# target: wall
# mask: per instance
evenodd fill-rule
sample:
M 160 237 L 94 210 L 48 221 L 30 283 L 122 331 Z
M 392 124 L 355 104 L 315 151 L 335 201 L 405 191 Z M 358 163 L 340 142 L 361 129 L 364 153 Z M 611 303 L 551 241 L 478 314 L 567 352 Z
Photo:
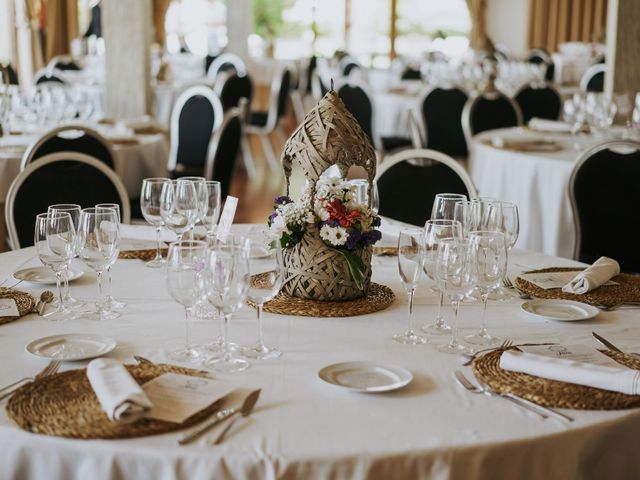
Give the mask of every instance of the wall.
M 12 19 L 13 18 L 11 5 L 14 0 L 0 0 L 0 61 L 3 62 L 12 60 L 13 54 L 13 41 L 14 27 Z
M 494 44 L 503 46 L 506 51 L 515 56 L 523 56 L 528 49 L 527 41 L 528 35 L 529 11 L 529 0 L 487 0 L 486 20 L 487 22 L 487 32 Z

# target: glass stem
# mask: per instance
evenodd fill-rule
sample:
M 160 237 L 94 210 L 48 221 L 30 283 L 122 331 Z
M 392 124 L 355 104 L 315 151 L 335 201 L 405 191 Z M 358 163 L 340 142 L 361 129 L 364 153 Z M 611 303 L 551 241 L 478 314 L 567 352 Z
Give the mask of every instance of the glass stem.
M 407 330 L 407 334 L 412 335 L 413 335 L 412 323 L 413 303 L 414 296 L 415 292 L 415 288 L 412 288 L 408 293 L 408 299 Z
M 58 293 L 59 301 L 59 309 L 64 309 L 64 298 L 62 288 L 62 271 L 54 271 L 56 277 L 56 281 Z
M 222 313 L 223 323 L 222 347 L 225 361 L 231 357 L 228 344 L 227 337 L 228 333 L 229 315 Z
M 111 299 L 112 297 L 112 279 L 110 271 L 111 267 L 112 266 L 108 266 L 106 269 L 107 291 L 107 299 Z
M 157 225 L 159 226 L 156 226 L 156 242 L 157 248 L 156 255 L 154 260 L 158 260 L 162 258 L 161 255 L 160 251 L 161 247 L 160 235 L 161 231 L 161 225 Z
M 185 307 L 185 345 L 187 350 L 191 350 L 191 323 L 193 310 L 192 307 Z
M 257 344 L 258 348 L 263 350 L 264 348 L 263 335 L 262 322 L 263 304 L 257 304 L 257 310 L 258 332 L 258 340 Z
M 444 300 L 444 293 L 440 290 L 438 308 L 436 320 L 436 326 L 441 327 L 444 323 L 442 315 L 442 311 Z
M 97 281 L 99 293 L 99 296 L 101 301 L 98 303 L 99 307 L 98 307 L 100 311 L 104 311 L 104 304 L 106 300 L 105 295 L 104 297 L 103 272 L 101 269 L 100 271 L 96 271 Z
M 481 316 L 481 329 L 479 335 L 480 336 L 488 336 L 488 333 L 486 329 L 486 310 L 488 301 L 489 293 L 486 293 L 481 296 L 483 303 L 482 313 Z
M 455 348 L 458 344 L 457 337 L 457 319 L 460 302 L 459 300 L 457 301 L 453 301 L 452 304 L 454 312 L 453 319 L 451 327 L 451 337 L 450 346 Z
M 69 298 L 69 284 L 68 280 L 69 274 L 69 267 L 68 265 L 63 269 L 62 273 L 63 287 L 63 298 L 66 300 L 70 299 Z

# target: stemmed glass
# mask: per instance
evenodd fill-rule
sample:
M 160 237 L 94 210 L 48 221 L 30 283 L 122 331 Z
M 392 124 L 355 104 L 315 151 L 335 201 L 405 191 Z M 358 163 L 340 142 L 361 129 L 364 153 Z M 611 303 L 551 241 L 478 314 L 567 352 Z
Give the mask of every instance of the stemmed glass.
M 451 327 L 445 323 L 442 314 L 442 309 L 444 301 L 444 293 L 440 287 L 436 277 L 436 267 L 440 242 L 446 238 L 462 239 L 462 226 L 458 220 L 429 220 L 425 223 L 424 236 L 424 270 L 431 280 L 435 281 L 439 292 L 439 304 L 435 324 L 426 325 L 421 328 L 423 332 L 433 335 L 445 335 L 450 333 Z
M 248 291 L 248 298 L 256 305 L 258 325 L 258 341 L 252 346 L 243 347 L 242 353 L 245 357 L 257 359 L 267 359 L 279 357 L 282 353 L 276 348 L 266 346 L 263 341 L 263 329 L 262 325 L 263 305 L 277 295 L 284 281 L 284 267 L 280 242 L 270 234 L 268 230 L 264 229 L 250 234 L 246 237 L 249 242 L 249 271 L 252 276 L 250 287 Z
M 457 320 L 460 302 L 473 287 L 473 283 L 469 273 L 468 252 L 469 246 L 468 241 L 454 238 L 442 239 L 439 245 L 436 266 L 436 278 L 442 290 L 451 300 L 454 311 L 450 340 L 448 344 L 439 345 L 438 350 L 444 353 L 469 353 L 471 349 L 459 343 L 457 339 Z
M 185 324 L 186 330 L 185 347 L 169 352 L 169 358 L 176 361 L 192 363 L 201 357 L 200 353 L 192 346 L 190 333 L 194 307 L 201 298 L 204 290 L 205 262 L 207 254 L 207 243 L 200 241 L 181 241 L 170 244 L 166 264 L 166 285 L 171 297 L 185 307 Z
M 195 239 L 193 233 L 194 228 L 196 223 L 201 220 L 202 212 L 204 208 L 205 194 L 206 178 L 199 176 L 185 176 L 179 178 L 180 180 L 193 182 L 195 187 L 198 200 L 198 211 L 195 218 L 191 224 L 189 230 L 189 235 L 191 239 Z
M 63 272 L 68 266 L 76 251 L 76 231 L 70 214 L 65 212 L 55 213 L 39 213 L 36 218 L 34 237 L 34 242 L 37 253 L 42 263 L 52 269 L 56 277 L 58 296 L 58 304 L 56 309 L 43 315 L 53 321 L 62 321 L 71 318 L 72 314 L 64 302 L 62 287 Z
M 116 212 L 112 209 L 98 209 L 94 208 L 83 209 L 81 213 L 79 233 L 81 238 L 80 258 L 91 268 L 96 271 L 99 292 L 101 297 L 96 304 L 97 310 L 93 312 L 87 312 L 83 315 L 95 320 L 104 320 L 118 318 L 121 313 L 108 309 L 108 299 L 105 294 L 103 278 L 104 271 L 116 261 L 119 249 L 119 224 Z
M 441 193 L 436 195 L 434 201 L 430 218 L 434 220 L 437 219 L 443 219 L 450 220 L 454 219 L 455 207 L 456 203 L 462 201 L 466 201 L 467 199 L 466 195 L 453 193 Z
M 222 318 L 224 322 L 221 343 L 222 354 L 208 360 L 206 364 L 211 366 L 215 371 L 230 373 L 244 370 L 250 366 L 248 361 L 237 357 L 230 348 L 228 341 L 228 326 L 231 314 L 238 310 L 246 299 L 250 285 L 249 262 L 249 248 L 246 240 L 229 236 L 225 242 L 219 242 L 208 250 L 206 278 L 206 295 L 208 300 Z
M 81 206 L 77 204 L 56 204 L 48 206 L 48 213 L 67 213 L 70 215 L 73 222 L 76 233 L 77 234 L 81 210 Z M 63 285 L 63 297 L 64 303 L 72 308 L 82 306 L 84 303 L 74 298 L 70 295 L 68 278 L 69 276 L 69 265 L 64 270 L 62 275 Z M 76 241 L 73 258 L 78 256 L 80 246 L 78 241 Z M 79 235 L 75 235 L 77 240 L 79 239 Z
M 414 295 L 418 285 L 423 270 L 424 254 L 424 231 L 420 229 L 405 229 L 400 232 L 398 240 L 398 265 L 400 277 L 403 284 L 408 295 L 408 304 L 407 327 L 404 333 L 397 334 L 392 337 L 396 342 L 407 344 L 422 344 L 426 342 L 426 338 L 415 333 L 412 325 L 413 303 Z
M 221 209 L 221 184 L 217 181 L 205 181 L 203 187 L 201 184 L 200 195 L 200 204 L 201 208 L 199 212 L 200 220 L 205 228 L 209 243 L 213 238 L 218 222 Z
M 165 225 L 161 215 L 160 206 L 160 197 L 165 184 L 170 184 L 171 180 L 167 178 L 148 178 L 143 180 L 140 199 L 141 211 L 146 221 L 156 228 L 156 237 L 157 249 L 155 257 L 150 261 L 146 263 L 146 267 L 156 268 L 164 266 L 165 262 L 160 252 L 161 245 L 160 236 L 161 228 Z
M 486 310 L 488 298 L 492 292 L 499 288 L 506 271 L 507 263 L 507 255 L 503 232 L 481 231 L 474 231 L 469 234 L 469 268 L 472 284 L 479 290 L 483 304 L 481 320 L 481 328 L 478 333 L 465 336 L 465 341 L 470 344 L 491 346 L 498 344 L 503 340 L 489 334 L 486 328 Z
M 461 223 L 462 233 L 463 238 L 467 238 L 470 232 L 479 229 L 481 222 L 481 203 L 476 199 L 459 201 L 454 205 L 454 215 L 453 219 Z
M 160 198 L 160 213 L 166 227 L 175 232 L 179 241 L 181 241 L 184 234 L 193 228 L 199 213 L 199 204 L 198 189 L 195 182 L 191 180 L 186 180 L 180 179 L 171 181 L 163 185 Z
M 122 309 L 126 307 L 126 303 L 115 299 L 112 295 L 112 282 L 111 269 L 112 265 L 108 265 L 106 269 L 107 289 L 107 309 Z M 121 217 L 120 208 L 119 204 L 113 203 L 102 203 L 95 206 L 97 211 L 105 209 L 109 209 L 115 211 L 117 215 L 119 225 L 121 222 Z
M 507 261 L 508 259 L 508 251 L 512 249 L 518 239 L 519 233 L 519 215 L 517 206 L 514 203 L 501 201 L 492 201 L 488 207 L 486 226 L 486 230 L 493 231 L 498 231 L 504 233 L 504 239 L 507 251 Z M 500 286 L 495 292 L 494 298 L 498 300 L 507 300 L 516 296 L 516 293 Z

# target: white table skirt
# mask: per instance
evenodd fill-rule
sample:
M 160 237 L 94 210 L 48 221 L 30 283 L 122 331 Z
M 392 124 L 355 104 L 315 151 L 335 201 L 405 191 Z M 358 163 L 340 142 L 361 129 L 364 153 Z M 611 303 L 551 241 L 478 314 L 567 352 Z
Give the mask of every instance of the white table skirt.
M 263 478 L 357 479 L 364 478 L 539 479 L 594 478 L 627 479 L 640 477 L 638 429 L 640 425 L 639 411 L 571 411 L 576 420 L 570 424 L 551 419 L 541 420 L 500 399 L 471 394 L 455 384 L 451 373 L 460 366 L 458 357 L 439 353 L 431 345 L 412 347 L 394 343 L 389 337 L 405 328 L 406 297 L 398 279 L 396 259 L 374 257 L 374 280 L 389 285 L 399 298 L 387 311 L 353 318 L 327 319 L 265 314 L 265 339 L 283 350 L 282 358 L 256 363 L 247 372 L 213 376 L 227 388 L 262 388 L 262 395 L 253 416 L 237 424 L 221 447 L 206 446 L 207 435 L 187 447 L 176 446 L 177 433 L 117 441 L 80 441 L 36 435 L 20 431 L 4 414 L 0 414 L 0 479 L 79 479 L 152 478 L 156 479 Z M 130 304 L 120 319 L 104 322 L 77 320 L 57 325 L 34 315 L 0 327 L 0 386 L 41 369 L 46 362 L 25 352 L 24 346 L 34 338 L 69 332 L 106 334 L 118 340 L 118 347 L 110 356 L 130 363 L 135 353 L 161 362 L 166 344 L 183 341 L 183 309 L 168 297 L 162 271 L 145 268 L 139 260 L 118 261 L 113 270 L 115 296 Z M 517 341 L 579 341 L 596 347 L 590 332 L 595 329 L 624 348 L 640 348 L 640 341 L 631 333 L 637 330 L 638 311 L 604 312 L 589 322 L 564 323 L 527 319 L 518 313 L 521 299 L 488 307 L 489 330 Z M 317 371 L 325 365 L 348 360 L 368 360 L 404 366 L 414 374 L 414 381 L 402 390 L 384 394 L 359 394 L 341 390 L 318 379 Z M 231 320 L 230 338 L 242 344 L 254 341 L 257 331 L 254 310 L 244 306 Z M 514 274 L 518 264 L 537 267 L 572 265 L 571 261 L 516 250 L 510 257 Z M 437 298 L 422 285 L 416 298 L 415 317 L 418 325 L 434 320 Z M 4 279 L 35 252 L 31 248 L 0 255 L 0 279 Z M 96 295 L 95 274 L 87 273 L 70 287 L 76 299 Z M 461 325 L 465 334 L 478 328 L 480 306 L 471 304 L 461 308 Z M 195 338 L 207 340 L 217 334 L 217 322 L 202 322 L 194 325 Z M 84 367 L 85 362 L 64 365 L 63 370 Z M 41 290 L 24 283 L 19 287 L 36 293 Z M 29 265 L 39 264 L 35 256 Z

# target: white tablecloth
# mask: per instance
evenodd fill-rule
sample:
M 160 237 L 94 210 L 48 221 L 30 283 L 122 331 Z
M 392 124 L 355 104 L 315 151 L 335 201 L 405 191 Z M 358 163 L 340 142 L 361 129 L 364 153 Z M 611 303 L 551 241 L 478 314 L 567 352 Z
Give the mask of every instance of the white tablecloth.
M 389 337 L 405 327 L 406 296 L 399 282 L 395 258 L 373 258 L 374 280 L 391 286 L 398 298 L 387 311 L 353 318 L 327 319 L 264 314 L 265 339 L 283 350 L 282 358 L 257 363 L 243 373 L 213 376 L 226 388 L 263 388 L 254 415 L 236 425 L 222 445 L 214 447 L 205 444 L 211 434 L 186 447 L 176 446 L 177 433 L 119 441 L 80 441 L 30 434 L 19 430 L 4 414 L 0 414 L 0 479 L 106 479 L 127 478 L 182 479 L 259 478 L 358 479 L 362 478 L 545 479 L 590 478 L 627 479 L 640 477 L 639 440 L 640 416 L 637 411 L 572 411 L 573 423 L 539 419 L 502 400 L 467 392 L 454 383 L 452 372 L 460 366 L 458 357 L 439 353 L 430 346 L 406 346 L 394 343 Z M 0 327 L 0 386 L 42 369 L 46 361 L 30 356 L 23 348 L 28 342 L 42 336 L 71 332 L 104 334 L 116 338 L 119 347 L 108 356 L 131 363 L 134 353 L 162 362 L 164 345 L 184 339 L 183 308 L 168 297 L 162 271 L 145 268 L 139 260 L 118 261 L 113 270 L 115 296 L 130 304 L 121 319 L 104 322 L 77 320 L 58 324 L 33 316 Z M 521 299 L 488 307 L 489 330 L 515 340 L 578 341 L 596 347 L 590 332 L 595 329 L 624 348 L 640 348 L 637 336 L 638 311 L 603 312 L 592 321 L 565 323 L 528 319 L 517 312 Z M 403 390 L 384 394 L 357 394 L 323 383 L 316 374 L 324 365 L 351 360 L 367 360 L 400 365 L 412 371 L 415 380 Z M 243 344 L 254 341 L 257 331 L 254 310 L 244 306 L 231 320 L 230 339 Z M 418 325 L 434 320 L 436 297 L 422 285 L 416 299 L 415 315 Z M 514 251 L 510 262 L 535 267 L 569 265 L 571 261 Z M 34 253 L 32 248 L 0 255 L 0 282 Z M 71 285 L 73 295 L 82 299 L 96 294 L 95 275 L 87 273 Z M 461 324 L 465 334 L 479 327 L 480 305 L 464 305 L 461 309 Z M 195 324 L 195 336 L 205 341 L 217 334 L 217 321 Z M 64 370 L 86 366 L 84 362 L 64 365 Z M 35 293 L 41 290 L 25 283 L 19 286 Z

